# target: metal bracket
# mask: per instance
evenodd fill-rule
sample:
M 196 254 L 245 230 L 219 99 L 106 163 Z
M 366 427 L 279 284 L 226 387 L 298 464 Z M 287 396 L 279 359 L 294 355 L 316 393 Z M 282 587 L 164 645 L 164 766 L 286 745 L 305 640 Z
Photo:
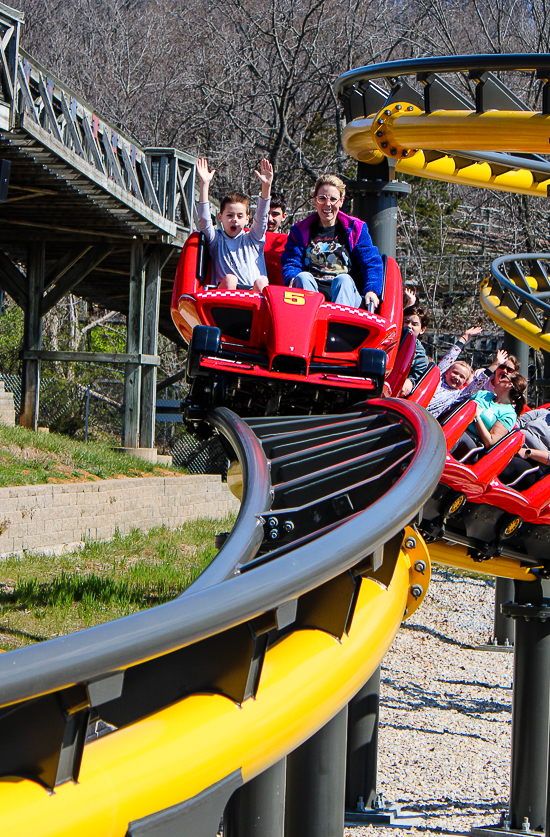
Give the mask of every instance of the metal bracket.
M 357 809 L 352 811 L 346 809 L 345 816 L 345 825 L 381 825 L 404 828 L 417 827 L 425 823 L 425 815 L 416 813 L 402 813 L 399 805 L 383 798 L 383 794 L 378 793 L 371 808 L 363 805 L 363 797 L 359 798 Z
M 190 799 L 138 820 L 129 823 L 126 837 L 211 837 L 216 834 L 225 806 L 234 792 L 243 785 L 241 770 L 239 769 Z
M 518 603 L 506 603 L 501 606 L 501 610 L 504 615 L 509 618 L 518 619 L 524 618 L 527 622 L 532 619 L 538 619 L 544 622 L 550 618 L 550 605 L 516 604 Z
M 424 92 L 425 110 L 426 113 L 431 113 L 436 110 L 442 109 L 463 110 L 473 110 L 473 104 L 468 102 L 465 98 L 443 78 L 435 73 L 425 73 L 417 73 L 417 80 L 422 82 L 425 86 Z
M 476 113 L 483 113 L 489 110 L 494 109 L 513 111 L 527 111 L 528 107 L 491 72 L 480 72 L 476 70 L 469 73 L 469 78 L 477 81 L 476 90 Z

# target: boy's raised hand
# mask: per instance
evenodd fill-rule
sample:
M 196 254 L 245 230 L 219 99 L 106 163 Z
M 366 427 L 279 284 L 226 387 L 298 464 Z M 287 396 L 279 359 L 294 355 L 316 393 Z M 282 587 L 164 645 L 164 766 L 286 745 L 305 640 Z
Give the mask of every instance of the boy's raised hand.
M 196 168 L 197 174 L 200 181 L 199 192 L 199 202 L 208 202 L 209 198 L 209 189 L 210 183 L 215 174 L 215 170 L 209 171 L 208 168 L 208 163 L 206 158 L 201 158 L 197 160 Z
M 197 162 L 196 167 L 197 173 L 202 183 L 209 184 L 214 176 L 216 170 L 208 171 L 208 163 L 206 158 L 200 158 Z
M 265 157 L 261 162 L 261 169 L 259 173 L 256 169 L 255 172 L 256 175 L 262 183 L 262 197 L 267 200 L 270 196 L 271 190 L 271 185 L 273 181 L 274 173 L 272 164 Z

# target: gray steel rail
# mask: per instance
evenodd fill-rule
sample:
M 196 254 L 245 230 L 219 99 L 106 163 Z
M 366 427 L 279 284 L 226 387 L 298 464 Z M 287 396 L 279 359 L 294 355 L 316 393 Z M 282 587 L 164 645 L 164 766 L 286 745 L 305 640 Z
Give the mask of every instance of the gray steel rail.
M 413 519 L 434 490 L 444 465 L 445 449 L 442 432 L 436 422 L 421 408 L 403 401 L 390 399 L 372 403 L 392 409 L 415 427 L 415 448 L 410 465 L 392 488 L 364 511 L 356 514 L 323 536 L 322 549 L 318 540 L 311 540 L 294 550 L 249 572 L 207 589 L 191 590 L 188 595 L 146 611 L 109 623 L 0 656 L 0 704 L 5 705 L 62 689 L 74 684 L 89 682 L 138 663 L 168 653 L 245 622 L 307 592 L 351 567 L 384 544 L 407 522 Z M 222 432 L 227 432 L 226 422 L 230 418 L 226 413 L 219 425 Z M 233 552 L 233 544 L 240 543 L 240 537 L 231 540 L 224 551 Z M 223 557 L 224 574 L 231 561 Z M 241 556 L 235 554 L 235 565 Z
M 546 333 L 549 327 L 550 304 L 544 301 L 550 296 L 550 253 L 521 253 L 497 258 L 491 264 L 491 272 L 493 279 L 491 293 L 495 294 L 500 290 L 501 304 L 506 294 L 506 302 L 517 315 L 523 303 L 527 305 L 527 311 L 536 318 L 533 323 L 539 326 Z M 528 262 L 529 270 L 534 273 L 539 282 L 544 286 L 544 290 L 535 292 L 526 281 L 521 262 Z
M 449 56 L 441 56 L 411 59 L 397 60 L 370 65 L 348 71 L 340 76 L 335 83 L 335 89 L 338 93 L 358 82 L 379 78 L 394 79 L 399 76 L 408 75 L 439 73 L 457 73 L 506 71 L 526 72 L 550 70 L 550 54 L 492 54 Z
M 208 420 L 230 443 L 243 470 L 243 494 L 238 517 L 232 532 L 217 557 L 182 595 L 186 597 L 226 580 L 234 575 L 237 563 L 246 564 L 254 557 L 264 537 L 264 533 L 261 515 L 270 505 L 272 493 L 268 462 L 258 439 L 246 423 L 226 408 L 220 407 L 209 412 Z

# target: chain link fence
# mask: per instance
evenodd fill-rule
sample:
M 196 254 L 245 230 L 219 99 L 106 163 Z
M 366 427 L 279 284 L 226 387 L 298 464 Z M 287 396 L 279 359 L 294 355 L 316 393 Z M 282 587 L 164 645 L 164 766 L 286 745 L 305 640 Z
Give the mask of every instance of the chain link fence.
M 81 440 L 89 439 L 106 441 L 116 446 L 121 445 L 124 416 L 123 406 L 124 384 L 122 380 L 98 378 L 89 386 L 59 378 L 43 377 L 40 382 L 39 425 Z M 229 461 L 217 434 L 204 442 L 187 433 L 183 425 L 181 413 L 176 413 L 156 422 L 155 443 L 159 451 L 172 456 L 174 465 L 185 468 L 192 474 L 219 474 L 226 478 Z M 5 390 L 13 393 L 16 419 L 19 415 L 21 394 L 21 377 L 14 375 L 3 375 Z M 178 405 L 186 395 L 185 385 L 180 385 L 164 391 L 162 402 Z

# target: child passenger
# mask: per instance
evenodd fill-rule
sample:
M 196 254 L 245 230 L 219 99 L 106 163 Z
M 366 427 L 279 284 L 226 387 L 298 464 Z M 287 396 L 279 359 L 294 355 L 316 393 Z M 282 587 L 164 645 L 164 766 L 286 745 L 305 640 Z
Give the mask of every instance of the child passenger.
M 225 195 L 221 202 L 218 217 L 223 229 L 218 231 L 212 226 L 209 198 L 209 187 L 216 170 L 209 171 L 207 160 L 202 158 L 197 161 L 197 173 L 200 181 L 199 200 L 197 207 L 199 228 L 206 236 L 212 261 L 212 276 L 215 283 L 220 289 L 231 290 L 243 285 L 260 293 L 268 283 L 264 254 L 264 247 L 270 203 L 271 186 L 273 179 L 273 167 L 267 159 L 261 160 L 261 172 L 254 171 L 262 184 L 261 195 L 257 201 L 257 209 L 249 231 L 244 231 L 249 223 L 249 198 L 237 191 Z
M 484 387 L 497 368 L 506 361 L 507 352 L 499 350 L 492 364 L 485 369 L 479 370 L 475 377 L 470 365 L 456 359 L 471 337 L 481 333 L 481 327 L 474 327 L 467 330 L 459 339 L 440 362 L 438 366 L 442 374 L 442 378 L 427 409 L 433 415 L 437 417 L 455 402 L 467 400 Z
M 406 287 L 405 292 L 405 297 L 407 304 L 403 312 L 403 327 L 409 329 L 416 339 L 415 352 L 408 376 L 402 388 L 401 395 L 404 396 L 408 395 L 416 384 L 428 369 L 430 364 L 427 354 L 420 340 L 421 335 L 423 335 L 429 323 L 429 315 L 425 310 L 416 305 L 416 295 Z

